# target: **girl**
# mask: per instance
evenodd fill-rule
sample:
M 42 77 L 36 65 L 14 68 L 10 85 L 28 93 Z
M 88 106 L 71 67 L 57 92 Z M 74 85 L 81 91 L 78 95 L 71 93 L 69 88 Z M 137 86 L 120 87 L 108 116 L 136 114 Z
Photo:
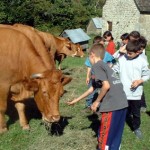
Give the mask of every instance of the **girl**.
M 111 32 L 109 31 L 105 31 L 103 35 L 104 39 L 108 42 L 108 44 L 106 48 L 107 52 L 109 52 L 112 56 L 115 52 L 115 44 L 113 40 L 114 39 Z

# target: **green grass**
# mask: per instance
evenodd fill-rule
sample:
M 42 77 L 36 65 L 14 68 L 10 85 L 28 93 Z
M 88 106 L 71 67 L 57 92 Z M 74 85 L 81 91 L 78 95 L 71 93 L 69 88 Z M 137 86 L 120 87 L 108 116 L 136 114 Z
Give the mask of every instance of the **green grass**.
M 85 106 L 85 102 L 84 100 L 72 107 L 67 106 L 65 102 L 79 96 L 82 93 L 87 89 L 85 82 L 86 72 L 86 68 L 84 64 L 85 58 L 75 58 L 69 57 L 64 60 L 62 64 L 63 72 L 73 77 L 73 79 L 71 83 L 65 86 L 67 92 L 60 100 L 60 109 L 61 115 L 65 117 L 63 130 L 63 134 L 60 136 L 53 135 L 49 135 L 47 130 L 45 129 L 44 125 L 41 125 L 41 120 L 37 113 L 38 113 L 36 109 L 32 106 L 27 105 L 27 111 L 30 116 L 30 122 L 31 130 L 30 132 L 26 131 L 22 131 L 19 125 L 18 119 L 12 117 L 16 112 L 12 110 L 10 114 L 11 118 L 7 115 L 6 116 L 9 123 L 9 132 L 0 135 L 0 150 L 95 150 L 97 144 L 96 133 L 95 129 L 98 122 L 98 117 L 83 113 L 82 110 Z M 141 128 L 144 134 L 143 140 L 138 140 L 135 136 L 131 131 L 127 125 L 125 127 L 123 136 L 122 141 L 122 146 L 121 150 L 150 150 L 150 134 L 149 130 L 150 120 L 150 81 L 144 84 L 144 89 L 146 97 L 147 105 L 148 105 L 147 109 L 147 113 L 142 113 L 141 116 L 142 121 Z M 150 49 L 148 49 L 147 54 L 150 59 Z

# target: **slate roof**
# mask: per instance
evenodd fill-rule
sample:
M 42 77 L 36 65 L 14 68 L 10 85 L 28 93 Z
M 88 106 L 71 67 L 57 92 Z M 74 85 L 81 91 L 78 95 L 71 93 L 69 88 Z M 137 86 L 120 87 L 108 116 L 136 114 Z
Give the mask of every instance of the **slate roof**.
M 150 13 L 150 0 L 134 0 L 136 5 L 137 5 L 138 8 L 141 13 Z
M 77 43 L 87 41 L 91 39 L 81 28 L 76 29 L 64 30 L 62 34 L 59 36 L 62 36 L 68 38 L 68 36 L 73 43 Z
M 96 27 L 96 28 L 101 29 L 102 27 L 102 18 L 96 17 L 94 18 L 92 18 L 92 20 L 94 24 Z

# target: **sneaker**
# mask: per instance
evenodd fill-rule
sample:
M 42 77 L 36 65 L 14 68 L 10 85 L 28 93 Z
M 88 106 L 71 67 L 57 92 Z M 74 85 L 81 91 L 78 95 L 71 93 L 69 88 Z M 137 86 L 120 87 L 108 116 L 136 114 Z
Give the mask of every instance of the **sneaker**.
M 142 139 L 142 133 L 140 129 L 139 128 L 135 130 L 134 131 L 134 132 L 136 136 L 138 139 Z
M 140 111 L 144 113 L 146 112 L 146 107 L 141 107 Z

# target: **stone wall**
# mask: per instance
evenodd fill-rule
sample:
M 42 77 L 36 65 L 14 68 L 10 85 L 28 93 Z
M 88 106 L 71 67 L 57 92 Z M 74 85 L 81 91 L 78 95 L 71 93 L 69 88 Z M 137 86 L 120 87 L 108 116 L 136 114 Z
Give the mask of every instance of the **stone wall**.
M 148 41 L 149 45 L 150 43 L 150 15 L 148 15 L 144 14 L 146 15 L 142 14 L 141 13 L 139 21 L 140 23 L 140 33 L 144 36 L 145 36 Z
M 140 13 L 136 6 L 134 2 L 134 0 L 106 0 L 106 2 L 103 8 L 102 19 L 103 17 L 104 23 L 103 21 L 103 26 L 102 33 L 104 33 L 107 29 L 108 31 L 108 21 L 112 22 L 112 32 L 115 42 L 120 41 L 120 36 L 125 33 L 129 33 L 134 30 L 135 30 L 139 31 L 140 29 L 139 21 L 140 15 Z

